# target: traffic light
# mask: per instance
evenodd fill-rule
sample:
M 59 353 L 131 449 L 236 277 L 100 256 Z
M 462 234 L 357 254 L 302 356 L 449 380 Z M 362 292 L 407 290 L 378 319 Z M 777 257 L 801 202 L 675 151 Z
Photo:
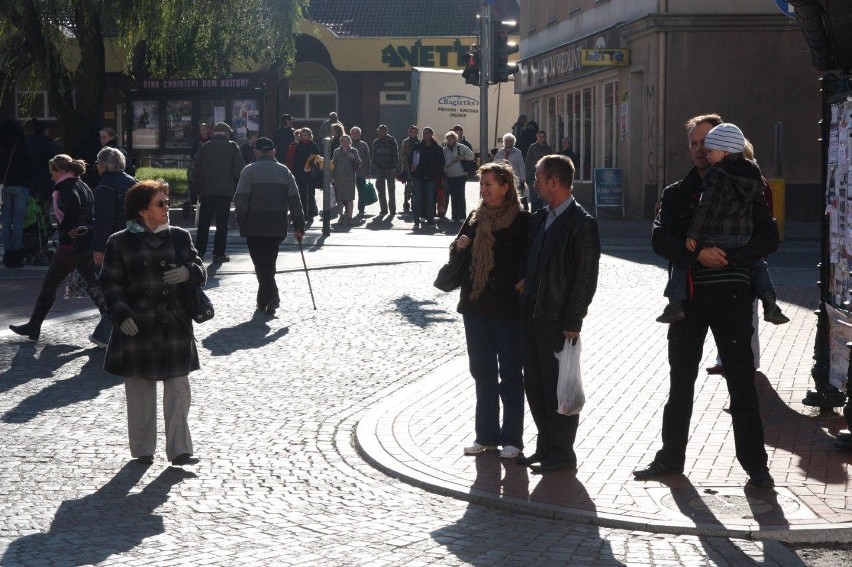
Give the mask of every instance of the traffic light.
M 509 64 L 509 56 L 519 51 L 519 46 L 509 40 L 509 36 L 517 33 L 519 29 L 519 25 L 514 21 L 493 21 L 491 32 L 492 72 L 492 83 L 507 82 L 510 75 L 514 74 L 516 70 L 516 64 Z
M 480 57 L 478 51 L 465 53 L 465 68 L 462 75 L 465 80 L 466 84 L 476 85 L 480 86 Z

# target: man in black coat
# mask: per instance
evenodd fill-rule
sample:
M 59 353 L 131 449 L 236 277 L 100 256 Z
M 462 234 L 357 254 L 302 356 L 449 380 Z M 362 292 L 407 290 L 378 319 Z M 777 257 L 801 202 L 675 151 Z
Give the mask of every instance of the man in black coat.
M 283 164 L 287 150 L 295 140 L 294 119 L 290 114 L 283 114 L 281 117 L 281 127 L 274 131 L 271 138 L 280 156 L 280 160 Z
M 553 354 L 563 349 L 566 339 L 576 340 L 580 335 L 582 323 L 596 290 L 600 258 L 600 239 L 596 220 L 577 203 L 572 194 L 574 167 L 565 156 L 547 155 L 536 163 L 535 183 L 542 198 L 549 206 L 534 213 L 530 227 L 524 279 L 519 286 L 522 290 L 523 352 L 526 395 L 538 432 L 535 452 L 528 457 L 520 456 L 515 460 L 538 474 L 576 467 L 577 459 L 573 448 L 579 421 L 579 414 L 568 416 L 557 413 L 558 361 Z
M 424 127 L 422 141 L 414 145 L 409 160 L 409 165 L 413 182 L 412 216 L 415 228 L 419 228 L 421 220 L 425 225 L 434 225 L 436 189 L 437 180 L 443 176 L 443 170 L 445 163 L 443 148 L 434 140 L 432 127 Z
M 702 181 L 709 168 L 703 139 L 711 129 L 723 121 L 718 115 L 701 115 L 686 122 L 690 153 L 694 166 L 687 176 L 663 190 L 660 210 L 653 225 L 652 244 L 655 252 L 670 262 L 690 269 L 694 292 L 685 304 L 686 319 L 671 324 L 668 330 L 670 375 L 669 398 L 664 408 L 662 430 L 663 446 L 649 465 L 633 472 L 637 481 L 683 473 L 694 397 L 694 388 L 708 327 L 712 331 L 725 371 L 725 377 L 731 400 L 730 405 L 737 459 L 749 476 L 749 485 L 770 489 L 775 483 L 768 470 L 758 395 L 754 383 L 755 368 L 751 344 L 753 297 L 750 284 L 749 267 L 753 261 L 776 250 L 779 238 L 776 224 L 762 195 L 755 199 L 752 208 L 753 231 L 747 246 L 728 250 L 696 247 L 694 253 L 685 247 L 685 238 L 702 190 Z

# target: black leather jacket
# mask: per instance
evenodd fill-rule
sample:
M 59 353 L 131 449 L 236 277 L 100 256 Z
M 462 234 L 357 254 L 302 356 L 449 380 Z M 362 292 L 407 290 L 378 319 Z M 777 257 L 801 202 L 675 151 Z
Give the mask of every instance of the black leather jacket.
M 703 183 L 695 167 L 683 179 L 668 186 L 662 194 L 660 210 L 654 222 L 652 233 L 652 246 L 655 252 L 672 263 L 684 268 L 702 268 L 697 259 L 701 248 L 700 243 L 694 252 L 690 252 L 685 246 L 685 241 L 692 219 L 693 213 L 698 204 Z M 757 259 L 768 255 L 777 249 L 779 240 L 777 226 L 765 200 L 761 194 L 753 200 L 752 213 L 753 230 L 749 242 L 743 247 L 725 251 L 729 266 L 734 267 L 747 267 Z
M 533 320 L 562 321 L 562 330 L 579 332 L 596 290 L 601 252 L 599 231 L 596 220 L 575 201 L 554 222 L 548 230 L 549 236 L 539 256 L 538 280 L 534 292 Z M 547 217 L 547 210 L 543 209 L 533 214 L 526 250 L 530 250 L 536 233 Z

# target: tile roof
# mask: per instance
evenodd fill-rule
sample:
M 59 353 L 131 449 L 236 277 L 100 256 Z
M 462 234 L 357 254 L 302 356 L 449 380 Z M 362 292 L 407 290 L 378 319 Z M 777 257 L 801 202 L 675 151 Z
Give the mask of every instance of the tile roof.
M 309 18 L 343 37 L 419 37 L 442 36 L 473 36 L 478 34 L 477 16 L 480 10 L 480 0 L 312 0 L 309 9 Z M 503 6 L 508 5 L 508 10 L 517 5 L 516 0 L 497 2 L 501 6 L 495 9 L 495 13 L 507 11 Z

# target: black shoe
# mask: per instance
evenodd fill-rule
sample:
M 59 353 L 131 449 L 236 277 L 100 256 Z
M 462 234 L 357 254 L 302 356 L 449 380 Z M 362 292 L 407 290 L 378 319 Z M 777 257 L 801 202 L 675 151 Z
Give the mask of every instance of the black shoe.
M 707 374 L 712 375 L 724 375 L 724 369 L 721 365 L 717 364 L 707 368 L 706 369 Z
M 193 457 L 192 454 L 181 454 L 172 460 L 171 465 L 176 466 L 193 465 L 199 463 L 200 459 Z
M 670 301 L 668 305 L 665 307 L 664 311 L 660 316 L 656 318 L 657 322 L 668 324 L 683 320 L 685 316 L 681 303 L 676 301 Z
M 38 340 L 40 333 L 40 326 L 29 322 L 22 325 L 9 325 L 9 328 L 15 333 L 19 335 L 25 336 L 34 341 Z
M 536 463 L 540 463 L 543 459 L 537 453 L 533 453 L 529 457 L 521 455 L 515 458 L 515 463 L 519 465 L 527 467 L 531 465 Z
M 403 210 L 404 212 L 408 212 L 410 211 L 410 207 L 409 203 L 404 203 Z
M 654 461 L 644 469 L 633 470 L 634 480 L 647 480 L 662 476 L 683 474 L 683 467 L 668 466 Z
M 141 463 L 139 464 L 149 465 L 153 464 L 154 458 L 153 460 L 153 456 L 147 455 L 145 456 L 141 456 L 136 458 L 136 462 Z
M 544 459 L 539 465 L 531 465 L 530 468 L 531 472 L 535 474 L 539 474 L 576 468 L 577 464 L 575 461 L 561 461 Z
M 777 325 L 789 323 L 790 319 L 784 315 L 779 306 L 776 303 L 764 304 L 764 320 L 773 324 Z
M 230 261 L 230 257 L 226 255 L 214 255 L 213 260 L 214 262 L 223 263 L 228 262 Z
M 265 313 L 270 316 L 275 315 L 276 310 L 279 306 L 279 302 L 275 302 L 268 304 L 264 309 Z
M 816 390 L 808 390 L 806 397 L 801 401 L 804 405 L 829 408 L 834 407 L 843 407 L 846 403 L 846 398 L 845 394 L 832 385 L 828 384 L 823 388 L 818 387 Z
M 749 473 L 749 477 L 747 484 L 755 487 L 764 489 L 773 488 L 775 485 L 773 477 L 770 474 L 768 470 L 765 469 L 761 471 L 753 473 Z

